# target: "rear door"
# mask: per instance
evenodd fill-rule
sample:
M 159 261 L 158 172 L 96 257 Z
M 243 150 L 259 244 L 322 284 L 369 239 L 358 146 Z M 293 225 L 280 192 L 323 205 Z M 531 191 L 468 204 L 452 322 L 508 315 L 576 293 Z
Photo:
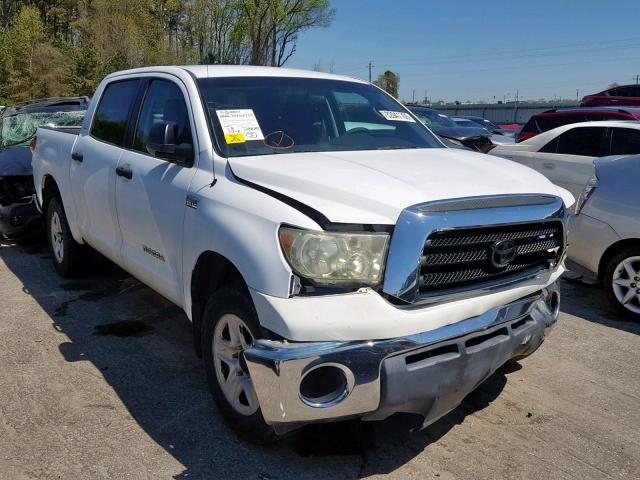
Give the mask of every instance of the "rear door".
M 130 146 L 119 159 L 119 171 L 129 173 L 117 176 L 115 189 L 118 220 L 122 235 L 121 254 L 129 272 L 178 305 L 183 304 L 182 285 L 182 253 L 183 227 L 188 189 L 196 169 L 189 165 L 179 165 L 162 158 L 155 158 L 147 148 L 150 132 L 153 126 L 163 122 L 173 122 L 176 126 L 176 143 L 195 145 L 196 135 L 186 87 L 176 78 L 169 75 L 144 79 L 145 91 L 135 125 Z
M 606 127 L 577 127 L 564 132 L 541 148 L 532 158 L 532 167 L 549 178 L 554 183 L 568 190 L 577 198 L 588 180 L 594 173 L 593 161 L 606 153 L 605 138 Z
M 629 155 L 640 154 L 640 129 L 614 127 L 610 129 L 610 150 L 609 154 L 614 155 Z
M 116 168 L 122 152 L 128 122 L 139 86 L 139 79 L 129 79 L 108 83 L 104 89 L 94 115 L 89 131 L 81 134 L 73 149 L 70 171 L 71 184 L 78 217 L 78 222 L 83 238 L 97 250 L 118 263 L 121 237 L 116 218 L 115 193 Z

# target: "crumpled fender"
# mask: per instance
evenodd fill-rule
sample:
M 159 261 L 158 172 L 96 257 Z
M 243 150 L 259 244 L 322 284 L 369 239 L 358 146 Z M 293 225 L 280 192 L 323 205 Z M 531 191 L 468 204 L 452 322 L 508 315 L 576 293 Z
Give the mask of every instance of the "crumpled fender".
M 31 156 L 31 152 L 28 146 L 19 146 L 17 147 L 11 147 L 0 151 L 0 176 L 25 176 L 32 175 Z

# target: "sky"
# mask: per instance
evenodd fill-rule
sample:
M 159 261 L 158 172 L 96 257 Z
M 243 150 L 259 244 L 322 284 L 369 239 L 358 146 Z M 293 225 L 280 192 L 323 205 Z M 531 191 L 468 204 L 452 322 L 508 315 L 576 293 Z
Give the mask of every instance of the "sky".
M 610 2 L 587 0 L 528 0 L 524 1 L 456 0 L 452 1 L 410 0 L 332 0 L 337 15 L 329 28 L 306 31 L 300 35 L 296 53 L 285 66 L 310 69 L 319 64 L 323 70 L 368 79 L 368 61 L 373 63 L 373 79 L 388 69 L 400 74 L 400 99 L 422 101 L 426 96 L 432 101 L 485 101 L 534 99 L 575 98 L 606 89 L 610 83 L 635 83 L 635 76 L 640 74 L 640 1 L 618 0 Z

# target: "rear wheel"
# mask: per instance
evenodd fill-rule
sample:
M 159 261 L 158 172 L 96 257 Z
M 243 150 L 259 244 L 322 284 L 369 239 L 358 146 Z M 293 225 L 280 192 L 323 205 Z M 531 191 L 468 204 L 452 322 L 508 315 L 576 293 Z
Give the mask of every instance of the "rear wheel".
M 603 280 L 609 300 L 618 310 L 622 314 L 627 318 L 636 321 L 640 321 L 640 247 L 631 247 L 622 250 L 610 259 L 605 268 Z
M 76 276 L 79 272 L 82 261 L 83 247 L 75 241 L 70 231 L 64 211 L 59 197 L 54 197 L 49 201 L 46 216 L 46 231 L 50 253 L 56 270 L 59 275 L 66 278 Z
M 223 288 L 212 294 L 206 305 L 203 317 L 203 354 L 208 383 L 213 396 L 226 421 L 241 438 L 256 443 L 269 443 L 277 438 L 272 427 L 266 424 L 263 418 L 257 396 L 242 353 L 253 345 L 255 339 L 268 337 L 268 333 L 260 328 L 254 306 L 246 289 L 239 288 Z

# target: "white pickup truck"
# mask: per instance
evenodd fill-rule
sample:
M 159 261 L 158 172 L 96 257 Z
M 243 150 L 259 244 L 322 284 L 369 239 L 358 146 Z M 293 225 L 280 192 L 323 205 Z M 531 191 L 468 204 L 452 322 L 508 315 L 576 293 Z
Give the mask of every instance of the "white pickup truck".
M 182 308 L 192 321 L 196 352 L 203 357 L 211 392 L 229 424 L 246 439 L 267 440 L 308 423 L 354 418 L 377 421 L 398 412 L 417 414 L 424 427 L 456 407 L 462 399 L 505 362 L 529 355 L 539 347 L 559 313 L 558 280 L 566 250 L 566 208 L 574 201 L 570 194 L 531 169 L 497 157 L 447 148 L 405 107 L 373 85 L 354 79 L 322 73 L 259 67 L 195 66 L 146 68 L 113 73 L 100 83 L 79 131 L 39 129 L 32 159 L 37 202 L 44 214 L 55 268 L 63 277 L 78 273 L 90 246 Z

